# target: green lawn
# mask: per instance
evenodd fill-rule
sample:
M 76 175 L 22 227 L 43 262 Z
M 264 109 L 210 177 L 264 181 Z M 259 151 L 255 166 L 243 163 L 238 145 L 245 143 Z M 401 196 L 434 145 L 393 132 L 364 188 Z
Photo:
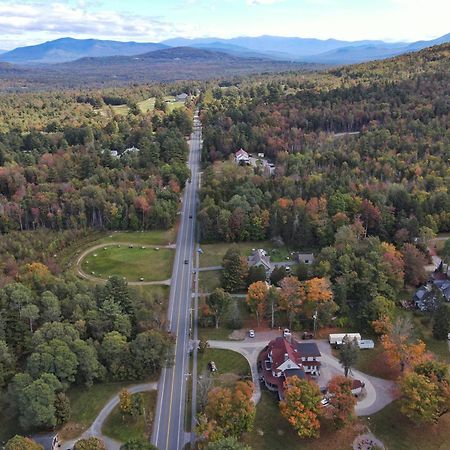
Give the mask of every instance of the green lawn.
M 118 406 L 114 409 L 107 419 L 102 429 L 102 431 L 105 435 L 121 442 L 125 442 L 132 438 L 148 438 L 151 430 L 153 419 L 155 414 L 157 395 L 157 391 L 152 391 L 139 394 L 144 397 L 145 413 L 145 417 L 141 416 L 136 419 L 127 419 L 123 420 L 122 415 Z
M 126 116 L 128 113 L 130 109 L 127 104 L 122 104 L 124 105 L 111 105 L 112 110 L 115 115 L 119 115 Z
M 240 376 L 250 376 L 250 368 L 246 358 L 239 353 L 229 350 L 207 348 L 204 353 L 198 353 L 198 373 L 200 374 L 205 371 L 209 371 L 208 364 L 209 361 L 214 361 L 217 367 L 217 375 L 221 375 L 231 373 Z
M 145 245 L 159 245 L 161 246 L 175 243 L 176 237 L 176 228 L 172 228 L 168 230 L 162 230 L 146 231 L 142 232 L 138 231 L 130 232 L 122 231 L 116 232 L 112 232 L 98 241 L 98 243 L 117 242 Z
M 441 416 L 436 425 L 425 425 L 417 426 L 412 423 L 399 412 L 399 402 L 397 401 L 389 405 L 381 411 L 371 416 L 365 420 L 372 431 L 385 445 L 387 449 L 400 450 L 450 450 L 450 413 Z
M 245 434 L 243 439 L 246 444 L 250 445 L 252 449 L 265 450 L 283 449 L 284 450 L 348 450 L 357 434 L 353 426 L 337 431 L 327 423 L 323 424 L 321 428 L 321 438 L 313 440 L 305 440 L 300 438 L 293 430 L 287 421 L 280 415 L 278 401 L 276 395 L 263 389 L 261 400 L 257 407 L 254 431 Z M 396 450 L 396 446 L 391 448 Z
M 208 340 L 228 340 L 230 334 L 233 330 L 227 328 L 220 326 L 222 327 L 217 328 L 213 327 L 203 328 L 199 328 L 198 332 L 199 336 L 199 339 Z
M 213 271 L 199 272 L 199 288 L 201 292 L 205 292 L 209 293 L 213 291 L 215 288 L 220 287 L 221 283 L 221 271 Z
M 155 105 L 155 97 L 152 97 L 136 103 L 138 107 L 142 113 L 146 113 L 153 110 Z M 129 106 L 127 104 L 124 104 L 120 105 L 111 105 L 111 107 L 114 113 L 114 114 L 126 116 L 130 110 Z
M 139 102 L 137 102 L 137 104 L 142 113 L 146 113 L 153 110 L 155 106 L 155 97 L 151 97 L 147 99 Z
M 185 102 L 183 101 L 175 101 L 175 97 L 173 96 L 165 96 L 164 99 L 167 108 L 167 112 L 169 113 L 173 111 L 175 109 L 180 108 L 185 106 Z
M 160 249 L 135 247 L 131 248 L 125 245 L 119 246 L 110 246 L 96 250 L 88 254 L 82 261 L 82 269 L 87 273 L 102 278 L 106 278 L 113 275 L 125 277 L 129 281 L 139 281 L 141 277 L 146 281 L 159 281 L 168 279 L 171 275 L 174 256 L 175 253 L 173 249 Z
M 256 242 L 242 242 L 233 244 L 231 243 L 225 243 L 205 244 L 201 246 L 204 253 L 200 255 L 200 267 L 209 267 L 222 265 L 222 260 L 227 251 L 231 246 L 236 245 L 240 250 L 242 254 L 248 256 L 252 253 L 253 249 L 262 248 L 266 250 L 270 256 L 272 261 L 275 262 L 286 261 L 290 253 L 286 247 L 276 248 L 274 246 L 270 241 L 260 241 Z
M 83 386 L 78 386 L 70 388 L 67 393 L 71 404 L 71 421 L 63 429 L 61 433 L 64 438 L 71 438 L 77 436 L 91 425 L 95 418 L 106 403 L 112 397 L 124 387 L 131 383 L 103 383 L 94 385 L 90 388 Z

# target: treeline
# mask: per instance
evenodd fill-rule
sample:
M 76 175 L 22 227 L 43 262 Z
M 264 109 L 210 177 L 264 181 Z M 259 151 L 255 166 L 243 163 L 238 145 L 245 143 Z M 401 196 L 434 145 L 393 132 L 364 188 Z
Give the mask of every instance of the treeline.
M 160 305 L 161 301 L 157 296 L 140 297 L 128 288 L 125 281 L 117 277 L 110 278 L 105 286 L 92 287 L 82 282 L 63 278 L 55 279 L 42 264 L 34 263 L 30 268 L 30 275 L 20 283 L 10 283 L 0 291 L 0 388 L 7 388 L 6 398 L 11 409 L 10 413 L 18 416 L 21 426 L 26 430 L 53 427 L 68 421 L 70 414 L 70 403 L 65 393 L 73 385 L 83 385 L 90 386 L 94 383 L 109 380 L 141 380 L 156 372 L 170 360 L 172 352 L 172 339 L 162 330 Z
M 91 227 L 103 229 L 131 229 L 168 228 L 174 224 L 181 190 L 190 173 L 185 163 L 188 150 L 185 136 L 191 132 L 191 111 L 178 109 L 168 114 L 160 111 L 151 117 L 141 115 L 113 118 L 103 126 L 54 127 L 51 132 L 33 131 L 26 133 L 11 131 L 0 135 L 0 231 L 4 233 L 13 230 L 28 230 L 43 227 L 55 230 Z M 127 151 L 132 146 L 139 150 Z M 113 149 L 118 156 L 112 154 Z
M 450 83 L 448 45 L 444 45 L 391 60 L 350 67 L 310 77 L 295 74 L 243 82 L 234 87 L 210 89 L 203 95 L 204 160 L 215 164 L 205 173 L 202 194 L 201 226 L 203 240 L 247 240 L 281 236 L 286 243 L 299 248 L 307 248 L 332 244 L 334 232 L 341 226 L 360 220 L 368 234 L 378 236 L 383 240 L 400 244 L 428 234 L 450 230 L 450 195 L 447 188 L 450 180 L 446 165 L 450 148 L 448 87 Z M 230 158 L 241 147 L 251 153 L 263 153 L 276 164 L 276 172 L 273 178 L 257 170 L 236 168 L 217 162 Z M 348 131 L 360 134 L 347 135 Z

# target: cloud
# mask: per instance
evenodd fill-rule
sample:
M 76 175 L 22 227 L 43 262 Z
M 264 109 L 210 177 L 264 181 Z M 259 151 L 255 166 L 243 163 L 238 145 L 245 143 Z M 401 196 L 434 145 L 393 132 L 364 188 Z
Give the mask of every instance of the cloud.
M 284 0 L 247 0 L 247 4 L 252 6 L 257 5 L 271 5 L 277 3 L 279 3 Z
M 0 35 L 15 36 L 32 33 L 45 33 L 53 35 L 84 35 L 104 37 L 130 38 L 137 37 L 155 40 L 160 40 L 170 35 L 187 32 L 186 29 L 159 17 L 129 14 L 106 10 L 94 10 L 88 6 L 91 2 L 79 2 L 74 6 L 72 6 L 55 1 L 49 4 L 44 2 L 5 4 L 0 4 Z

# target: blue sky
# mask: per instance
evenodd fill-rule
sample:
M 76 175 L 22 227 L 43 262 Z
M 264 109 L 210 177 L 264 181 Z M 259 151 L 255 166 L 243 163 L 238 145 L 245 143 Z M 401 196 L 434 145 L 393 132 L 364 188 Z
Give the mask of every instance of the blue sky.
M 176 36 L 197 37 L 215 36 L 220 37 L 272 35 L 343 39 L 347 40 L 366 39 L 379 39 L 391 41 L 409 41 L 434 38 L 450 32 L 450 1 L 444 0 L 223 0 L 0 0 L 0 48 L 9 49 L 22 45 L 26 45 L 66 36 L 83 38 L 92 37 L 103 39 L 150 41 L 159 41 Z

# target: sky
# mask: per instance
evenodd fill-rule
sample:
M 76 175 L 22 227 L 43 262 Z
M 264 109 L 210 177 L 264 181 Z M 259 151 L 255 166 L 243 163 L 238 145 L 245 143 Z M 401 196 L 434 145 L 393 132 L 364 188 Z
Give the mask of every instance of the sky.
M 223 37 L 271 35 L 306 37 L 323 39 L 332 38 L 347 40 L 378 39 L 389 41 L 411 41 L 432 39 L 450 32 L 450 0 L 214 0 L 0 0 L 0 49 L 8 50 L 19 46 L 35 44 L 62 37 L 111 39 L 123 41 L 130 40 L 141 42 L 157 42 L 174 37 Z

